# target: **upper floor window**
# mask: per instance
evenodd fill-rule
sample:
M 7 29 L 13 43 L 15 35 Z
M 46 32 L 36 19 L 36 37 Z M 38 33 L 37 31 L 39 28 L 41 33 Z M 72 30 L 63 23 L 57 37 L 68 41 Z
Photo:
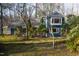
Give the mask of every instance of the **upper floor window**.
M 59 19 L 55 19 L 54 22 L 55 23 L 60 23 L 60 20 Z
M 61 23 L 61 20 L 59 19 L 52 19 L 52 23 Z

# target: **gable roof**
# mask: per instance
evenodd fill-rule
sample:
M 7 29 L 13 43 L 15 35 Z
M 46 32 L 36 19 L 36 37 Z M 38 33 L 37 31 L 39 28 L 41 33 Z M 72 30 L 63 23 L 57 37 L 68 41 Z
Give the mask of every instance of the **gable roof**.
M 47 19 L 49 19 L 49 18 L 57 16 L 58 17 L 64 17 L 62 14 L 56 11 L 55 11 L 51 13 L 47 16 Z

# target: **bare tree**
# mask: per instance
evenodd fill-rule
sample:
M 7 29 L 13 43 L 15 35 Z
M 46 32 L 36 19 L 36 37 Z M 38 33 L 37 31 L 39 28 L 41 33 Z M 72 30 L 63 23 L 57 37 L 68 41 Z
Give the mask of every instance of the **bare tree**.
M 17 12 L 21 19 L 21 20 L 23 20 L 26 26 L 27 39 L 29 39 L 29 31 L 30 29 L 29 28 L 31 28 L 31 27 L 29 27 L 29 24 L 31 23 L 31 18 L 32 18 L 33 12 L 34 11 L 34 7 L 31 4 L 23 3 L 23 4 L 17 4 Z M 30 22 L 30 23 L 29 22 Z
M 2 12 L 3 8 L 3 7 L 1 3 L 0 2 L 1 12 L 1 34 L 3 34 L 3 10 Z

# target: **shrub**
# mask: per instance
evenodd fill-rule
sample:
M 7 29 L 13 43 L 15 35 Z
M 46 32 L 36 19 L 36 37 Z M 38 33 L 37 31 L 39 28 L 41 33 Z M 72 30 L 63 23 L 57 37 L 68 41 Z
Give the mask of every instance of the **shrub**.
M 68 41 L 66 43 L 67 48 L 70 49 L 71 53 L 73 51 L 77 51 L 77 42 L 75 41 L 78 41 L 77 38 L 79 34 L 79 26 L 74 27 L 76 28 L 71 29 L 67 37 Z
M 0 36 L 0 40 L 1 42 L 4 41 L 16 41 L 17 40 L 17 36 L 15 35 L 3 35 L 5 36 Z

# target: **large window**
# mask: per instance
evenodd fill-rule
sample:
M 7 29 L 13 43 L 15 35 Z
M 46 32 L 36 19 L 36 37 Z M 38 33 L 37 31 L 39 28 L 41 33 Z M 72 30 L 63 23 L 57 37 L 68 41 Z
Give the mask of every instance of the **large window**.
M 62 21 L 59 19 L 52 19 L 52 23 L 60 23 Z
M 54 23 L 60 23 L 60 20 L 58 19 L 54 19 Z

